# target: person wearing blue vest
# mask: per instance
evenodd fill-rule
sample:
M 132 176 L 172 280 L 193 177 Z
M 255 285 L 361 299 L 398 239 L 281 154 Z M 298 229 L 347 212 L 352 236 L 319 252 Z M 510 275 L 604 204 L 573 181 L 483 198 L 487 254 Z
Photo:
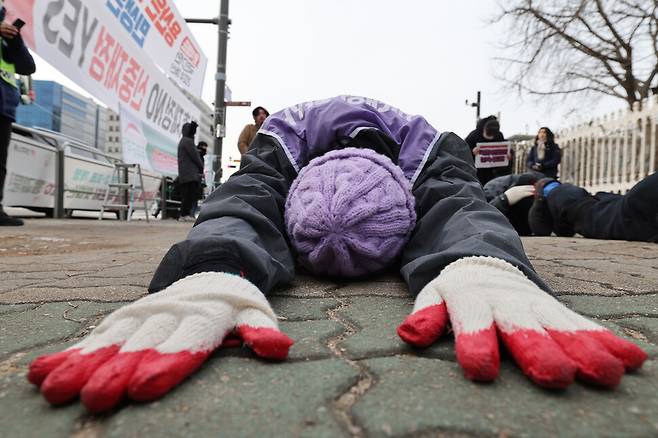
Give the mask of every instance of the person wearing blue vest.
M 19 29 L 5 21 L 6 11 L 3 0 L 0 0 L 0 122 L 0 226 L 18 226 L 23 225 L 23 221 L 17 218 L 13 218 L 6 214 L 2 206 L 5 179 L 7 171 L 7 164 L 8 152 L 12 129 L 12 124 L 15 120 L 16 110 L 20 100 L 16 74 L 27 75 L 33 74 L 36 69 L 34 61 L 21 37 Z

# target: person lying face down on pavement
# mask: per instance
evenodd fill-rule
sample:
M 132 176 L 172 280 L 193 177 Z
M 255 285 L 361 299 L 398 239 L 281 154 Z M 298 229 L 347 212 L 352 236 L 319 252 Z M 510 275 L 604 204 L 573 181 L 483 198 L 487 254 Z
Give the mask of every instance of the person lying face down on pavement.
M 148 288 L 151 294 L 110 314 L 89 336 L 62 352 L 35 359 L 27 375 L 52 405 L 66 403 L 78 397 L 91 412 L 108 411 L 124 399 L 144 401 L 158 399 L 190 375 L 228 338 L 238 338 L 262 359 L 285 360 L 293 341 L 279 330 L 276 316 L 266 297 L 274 287 L 291 282 L 300 268 L 322 277 L 361 278 L 398 268 L 416 302 L 411 312 L 396 331 L 410 345 L 424 348 L 440 340 L 450 323 L 454 334 L 457 359 L 467 379 L 489 383 L 499 375 L 501 341 L 525 375 L 540 387 L 564 389 L 576 379 L 609 389 L 618 385 L 625 372 L 639 368 L 648 356 L 640 348 L 563 306 L 531 266 L 518 235 L 504 215 L 488 203 L 476 175 L 470 148 L 452 132 L 439 132 L 422 117 L 410 115 L 377 100 L 354 96 L 342 96 L 299 104 L 271 115 L 262 125 L 247 154 L 242 157 L 241 168 L 207 198 L 189 237 L 173 246 L 163 258 Z

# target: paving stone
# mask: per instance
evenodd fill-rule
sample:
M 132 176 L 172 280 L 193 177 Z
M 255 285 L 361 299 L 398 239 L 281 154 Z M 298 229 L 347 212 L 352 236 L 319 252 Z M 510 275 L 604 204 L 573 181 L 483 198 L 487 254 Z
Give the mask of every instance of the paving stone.
M 3 315 L 11 313 L 23 312 L 24 311 L 35 307 L 36 305 L 35 304 L 31 304 L 17 305 L 10 304 L 8 305 L 0 305 L 0 315 Z
M 537 388 L 510 363 L 502 363 L 500 378 L 492 384 L 476 384 L 463 378 L 457 364 L 434 359 L 406 357 L 368 359 L 365 363 L 376 375 L 379 381 L 353 408 L 356 419 L 374 436 L 398 436 L 433 432 L 495 436 L 542 437 L 566 436 L 572 437 L 609 436 L 656 436 L 658 432 L 658 368 L 656 363 L 649 363 L 642 372 L 625 377 L 621 385 L 614 391 L 597 390 L 577 384 L 562 392 L 550 392 Z
M 343 285 L 333 292 L 337 296 L 374 296 L 391 297 L 412 298 L 410 293 L 406 284 L 402 282 L 394 282 L 388 281 L 384 282 L 380 281 L 369 281 L 367 282 L 354 282 Z
M 285 320 L 298 320 L 321 319 L 328 319 L 327 310 L 335 307 L 339 304 L 336 300 L 328 298 L 316 298 L 312 299 L 298 298 L 291 298 L 285 299 L 280 296 L 275 296 L 270 298 L 270 302 L 274 311 L 277 315 Z
M 114 285 L 96 287 L 72 288 L 65 287 L 61 288 L 51 287 L 33 287 L 23 288 L 0 294 L 0 303 L 34 303 L 46 301 L 81 300 L 91 300 L 107 302 L 126 301 L 133 301 L 147 294 L 146 288 L 142 286 Z
M 45 401 L 36 388 L 28 383 L 24 373 L 0 376 L 0 423 L 2 427 L 1 435 L 8 438 L 19 437 L 41 437 L 58 438 L 70 437 L 77 428 L 78 418 L 84 414 L 84 408 L 78 403 L 57 408 L 53 408 Z
M 313 321 L 308 321 L 290 322 L 284 321 L 279 324 L 280 329 L 294 340 L 295 343 L 289 352 L 288 360 L 295 361 L 299 360 L 320 359 L 325 359 L 333 356 L 326 344 L 327 339 L 342 332 L 343 328 L 339 323 L 329 320 L 315 320 Z
M 339 395 L 356 377 L 355 371 L 340 360 L 273 364 L 242 358 L 212 358 L 200 371 L 162 400 L 147 405 L 129 405 L 113 416 L 107 418 L 103 425 L 106 437 L 145 436 L 323 436 L 342 436 L 341 430 L 330 415 L 328 402 Z
M 560 301 L 564 302 L 567 306 L 576 311 L 595 318 L 606 318 L 615 317 L 620 318 L 627 315 L 658 316 L 658 294 L 650 294 L 652 295 L 634 296 L 608 297 L 561 296 L 559 297 Z
M 407 300 L 376 297 L 352 297 L 350 301 L 350 305 L 340 310 L 340 314 L 359 327 L 359 331 L 340 343 L 339 347 L 345 348 L 348 356 L 356 359 L 384 355 L 388 355 L 405 353 L 415 355 L 446 358 L 454 360 L 454 343 L 451 336 L 447 336 L 429 348 L 421 349 L 412 348 L 402 341 L 397 334 L 396 330 L 399 325 L 413 309 L 413 300 Z
M 11 353 L 69 337 L 91 324 L 95 316 L 106 314 L 119 307 L 122 303 L 110 303 L 104 304 L 72 301 L 73 308 L 69 303 L 49 303 L 32 310 L 2 315 L 2 324 L 0 328 L 0 357 L 4 357 Z
M 292 284 L 280 287 L 271 292 L 270 296 L 304 297 L 324 297 L 328 296 L 327 291 L 333 290 L 338 286 L 334 283 L 326 280 L 318 279 L 309 276 L 299 275 Z
M 628 318 L 616 320 L 615 322 L 622 327 L 629 328 L 636 330 L 643 334 L 649 342 L 658 345 L 658 319 L 654 318 L 632 317 L 634 318 Z

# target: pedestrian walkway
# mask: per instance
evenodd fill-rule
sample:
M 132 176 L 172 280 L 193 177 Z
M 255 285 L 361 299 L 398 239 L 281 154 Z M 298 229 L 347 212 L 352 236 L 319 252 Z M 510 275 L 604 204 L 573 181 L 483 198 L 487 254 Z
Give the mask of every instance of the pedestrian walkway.
M 127 404 L 109 415 L 89 416 L 78 402 L 52 409 L 26 380 L 27 364 L 40 354 L 61 350 L 89 332 L 108 312 L 143 295 L 156 266 L 169 246 L 185 236 L 191 224 L 162 221 L 156 223 L 104 221 L 29 219 L 23 228 L 0 229 L 0 435 L 6 437 L 247 436 L 308 437 L 367 436 L 525 436 L 529 437 L 558 436 L 658 436 L 658 244 L 562 238 L 526 238 L 523 243 L 535 267 L 567 306 L 592 318 L 643 347 L 651 356 L 641 371 L 626 376 L 617 390 L 607 391 L 576 384 L 561 393 L 542 390 L 532 385 L 508 358 L 504 358 L 499 379 L 494 384 L 476 384 L 464 379 L 455 360 L 452 340 L 448 339 L 426 350 L 413 350 L 398 339 L 395 330 L 414 304 L 399 276 L 385 275 L 371 281 L 335 284 L 302 276 L 289 288 L 277 290 L 270 299 L 281 320 L 281 328 L 296 341 L 286 362 L 275 364 L 255 359 L 248 350 L 236 348 L 219 351 L 194 376 L 163 399 L 149 404 Z

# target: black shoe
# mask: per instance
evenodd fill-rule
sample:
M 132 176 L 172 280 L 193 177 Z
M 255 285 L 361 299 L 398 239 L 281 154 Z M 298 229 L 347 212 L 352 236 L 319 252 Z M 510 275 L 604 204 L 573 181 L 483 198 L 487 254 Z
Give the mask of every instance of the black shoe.
M 0 226 L 20 226 L 24 225 L 24 223 L 22 219 L 12 217 L 8 215 L 2 210 L 0 210 Z
M 551 236 L 553 229 L 553 223 L 551 215 L 545 200 L 535 199 L 528 213 L 528 222 L 533 235 L 538 236 Z

